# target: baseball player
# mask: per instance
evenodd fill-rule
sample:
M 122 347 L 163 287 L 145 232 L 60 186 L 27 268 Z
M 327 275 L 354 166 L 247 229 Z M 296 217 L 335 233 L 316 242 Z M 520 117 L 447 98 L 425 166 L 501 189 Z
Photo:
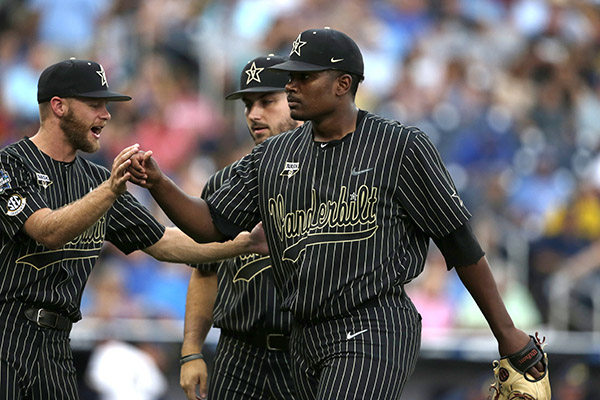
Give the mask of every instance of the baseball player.
M 326 28 L 304 30 L 293 42 L 289 60 L 272 68 L 288 71 L 290 78 L 286 88 L 292 118 L 305 121 L 302 126 L 265 141 L 237 163 L 228 181 L 205 201 L 188 196 L 163 175 L 151 155 L 135 155 L 131 169 L 133 182 L 146 186 L 173 222 L 197 240 L 204 241 L 230 237 L 262 220 L 269 245 L 274 281 L 284 309 L 292 312 L 295 321 L 290 342 L 294 379 L 298 397 L 304 399 L 398 399 L 415 366 L 420 346 L 421 318 L 404 290 L 404 285 L 422 272 L 430 239 L 441 249 L 449 269 L 454 268 L 484 314 L 498 343 L 501 356 L 516 353 L 530 342 L 529 335 L 515 327 L 503 303 L 483 252 L 469 225 L 469 215 L 436 149 L 423 131 L 356 108 L 354 98 L 364 72 L 362 55 L 356 43 L 344 33 Z M 537 377 L 543 364 L 537 363 L 527 371 Z
M 130 156 L 139 150 L 137 145 L 126 147 L 115 159 L 110 171 L 77 155 L 77 151 L 93 152 L 98 150 L 102 131 L 110 119 L 107 102 L 131 100 L 129 96 L 109 91 L 103 66 L 93 61 L 69 59 L 50 66 L 42 72 L 38 84 L 38 99 L 41 123 L 38 132 L 30 138 L 25 138 L 0 150 L 0 261 L 0 399 L 78 399 L 77 382 L 69 340 L 71 325 L 81 318 L 80 305 L 83 289 L 97 259 L 104 241 L 108 240 L 125 253 L 140 249 L 160 260 L 173 262 L 200 263 L 252 252 L 267 253 L 266 244 L 260 244 L 261 231 L 257 228 L 252 235 L 245 234 L 235 241 L 218 245 L 199 245 L 176 228 L 166 228 L 156 221 L 142 205 L 126 191 L 127 171 Z
M 280 310 L 280 302 L 275 293 L 269 257 L 255 254 L 242 256 L 219 263 L 201 264 L 192 274 L 188 288 L 182 357 L 200 353 L 212 323 L 221 329 L 208 395 L 211 400 L 260 399 L 294 399 L 294 389 L 290 366 L 288 345 L 291 328 L 291 314 Z M 287 73 L 267 69 L 286 60 L 272 54 L 265 57 L 258 57 L 248 62 L 241 72 L 240 89 L 228 95 L 227 100 L 241 99 L 245 105 L 245 117 L 250 134 L 257 145 L 274 135 L 296 128 L 301 123 L 292 119 L 284 90 L 288 79 Z M 181 365 L 181 385 L 190 400 L 196 399 L 196 386 L 203 398 L 207 396 L 207 369 L 203 359 L 196 359 Z M 228 180 L 236 165 L 230 165 L 210 178 L 202 193 L 202 198 L 206 199 Z

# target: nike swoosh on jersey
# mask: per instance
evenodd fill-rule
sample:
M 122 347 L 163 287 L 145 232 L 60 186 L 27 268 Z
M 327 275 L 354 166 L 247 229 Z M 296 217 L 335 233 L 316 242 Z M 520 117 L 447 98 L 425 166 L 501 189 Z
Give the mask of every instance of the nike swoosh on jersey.
M 352 169 L 351 174 L 353 176 L 355 176 L 360 175 L 371 171 L 375 168 L 373 167 L 371 168 L 369 168 L 361 170 Z
M 364 333 L 368 331 L 368 329 L 364 329 L 364 330 L 359 331 L 355 333 L 349 332 L 347 332 L 347 337 L 346 335 L 347 340 L 349 340 Z

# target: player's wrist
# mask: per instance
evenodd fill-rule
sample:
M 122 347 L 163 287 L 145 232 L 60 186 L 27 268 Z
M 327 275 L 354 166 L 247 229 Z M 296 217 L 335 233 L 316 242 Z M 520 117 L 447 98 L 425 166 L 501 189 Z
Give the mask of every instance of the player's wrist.
M 185 355 L 180 358 L 180 365 L 182 365 L 188 362 L 199 359 L 204 359 L 203 354 L 200 352 L 196 353 L 192 353 Z
M 233 239 L 233 243 L 235 243 L 236 247 L 239 248 L 242 253 L 250 253 L 252 249 L 252 240 L 249 233 L 247 232 L 241 232 Z

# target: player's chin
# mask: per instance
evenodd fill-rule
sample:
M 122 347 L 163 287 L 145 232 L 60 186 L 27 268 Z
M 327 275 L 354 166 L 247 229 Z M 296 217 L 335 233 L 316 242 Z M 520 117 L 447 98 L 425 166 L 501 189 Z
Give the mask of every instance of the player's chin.
M 296 108 L 294 109 L 290 108 L 290 114 L 291 118 L 295 120 L 300 121 L 306 120 L 306 118 L 305 114 L 301 112 L 302 111 Z
M 93 153 L 97 152 L 100 148 L 101 147 L 99 139 L 100 138 L 93 138 L 88 140 L 85 145 L 81 150 L 87 153 Z

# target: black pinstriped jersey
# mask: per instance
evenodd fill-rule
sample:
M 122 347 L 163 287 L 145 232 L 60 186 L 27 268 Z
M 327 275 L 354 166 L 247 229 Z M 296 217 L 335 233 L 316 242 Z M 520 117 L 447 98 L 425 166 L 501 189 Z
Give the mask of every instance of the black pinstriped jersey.
M 29 139 L 25 138 L 0 150 L 0 302 L 5 303 L 16 301 L 46 307 L 67 315 L 75 322 L 81 318 L 79 307 L 83 289 L 97 259 L 104 241 L 108 240 L 125 253 L 144 248 L 156 243 L 163 236 L 165 228 L 128 192 L 120 196 L 109 210 L 91 227 L 58 250 L 51 250 L 33 240 L 21 230 L 25 222 L 35 211 L 44 208 L 57 209 L 86 195 L 109 177 L 110 173 L 106 168 L 90 162 L 79 156 L 71 163 L 58 162 L 39 150 Z
M 218 278 L 218 291 L 214 309 L 214 325 L 220 328 L 238 332 L 251 332 L 257 329 L 287 333 L 291 331 L 291 314 L 280 310 L 281 304 L 276 294 L 273 279 L 270 257 L 257 254 L 250 254 L 215 263 L 200 264 L 196 266 L 199 270 L 217 272 Z M 232 164 L 214 174 L 207 183 L 202 194 L 202 198 L 206 199 L 220 187 L 230 176 L 235 164 Z
M 276 285 L 283 299 L 283 307 L 290 310 L 298 320 L 313 320 L 343 315 L 365 302 L 411 280 L 422 272 L 430 238 L 444 237 L 466 223 L 470 215 L 458 195 L 452 180 L 438 152 L 427 136 L 419 130 L 360 110 L 357 129 L 340 140 L 324 143 L 313 141 L 311 121 L 294 130 L 272 137 L 257 147 L 237 164 L 230 179 L 208 201 L 217 227 L 225 234 L 234 234 L 239 227 L 249 229 L 262 219 L 268 239 Z

